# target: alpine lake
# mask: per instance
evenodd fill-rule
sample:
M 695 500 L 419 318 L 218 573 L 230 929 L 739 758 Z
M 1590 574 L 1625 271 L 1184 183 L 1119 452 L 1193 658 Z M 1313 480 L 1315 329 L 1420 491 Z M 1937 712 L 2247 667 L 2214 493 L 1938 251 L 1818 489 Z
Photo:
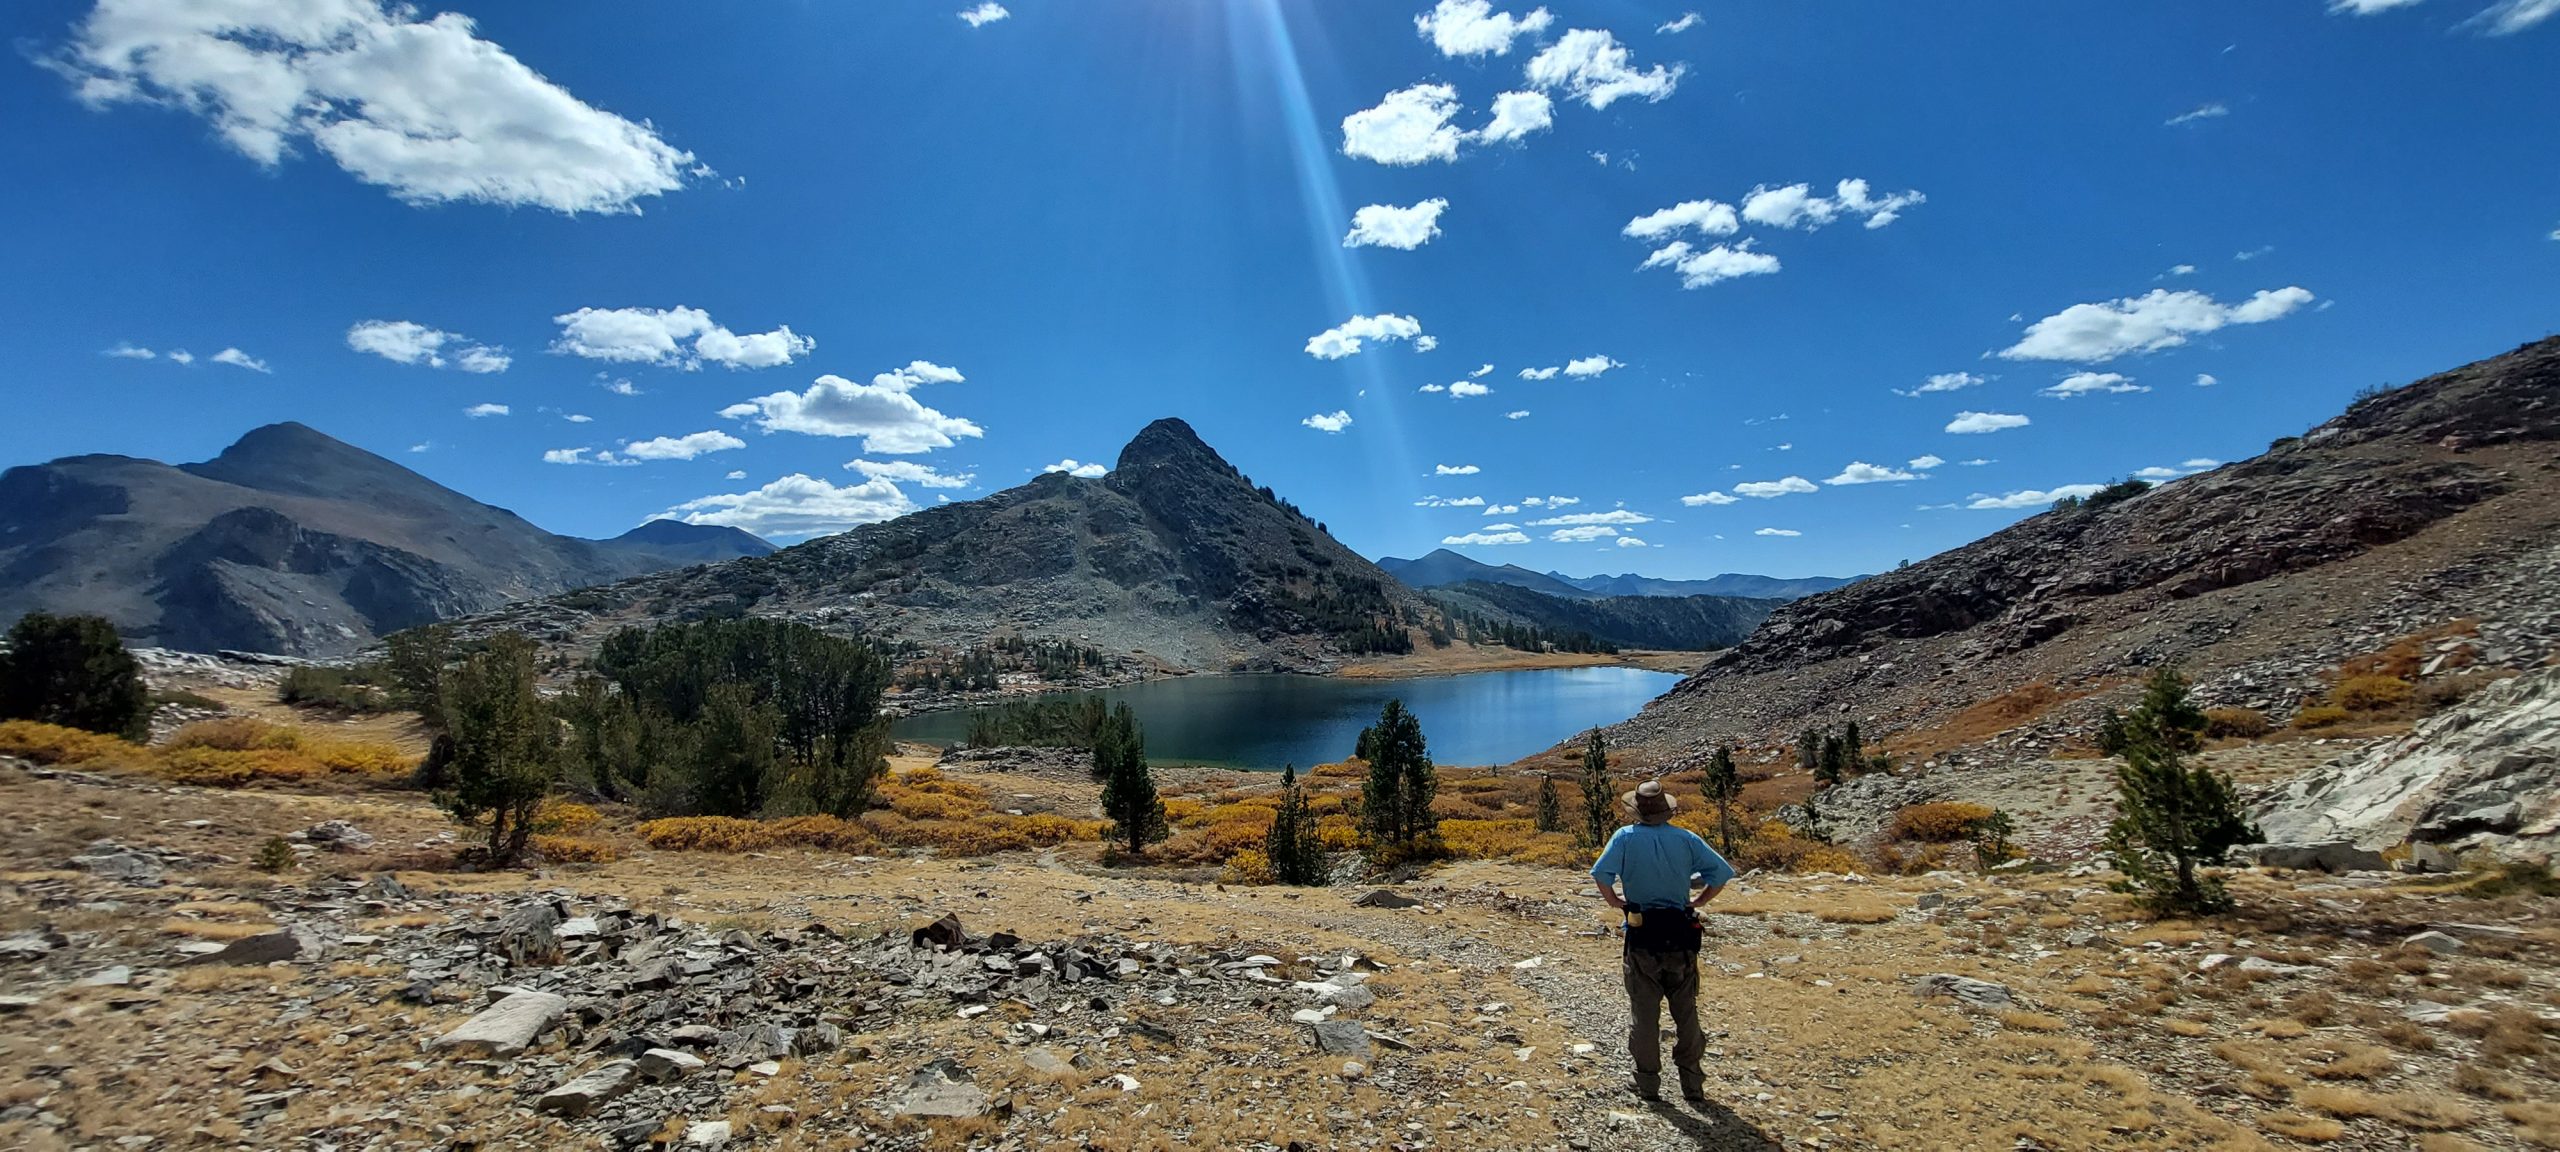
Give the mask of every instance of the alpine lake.
M 1150 762 L 1276 771 L 1287 763 L 1303 768 L 1351 757 L 1360 729 L 1376 720 L 1385 702 L 1397 698 L 1420 719 L 1434 763 L 1457 766 L 1503 764 L 1540 752 L 1591 728 L 1627 719 L 1682 678 L 1678 674 L 1625 667 L 1583 667 L 1496 671 L 1408 678 L 1370 679 L 1284 674 L 1201 674 L 1157 680 L 1098 692 L 1110 704 L 1128 703 L 1142 727 Z M 964 742 L 974 708 L 911 715 L 893 722 L 892 738 L 944 746 Z

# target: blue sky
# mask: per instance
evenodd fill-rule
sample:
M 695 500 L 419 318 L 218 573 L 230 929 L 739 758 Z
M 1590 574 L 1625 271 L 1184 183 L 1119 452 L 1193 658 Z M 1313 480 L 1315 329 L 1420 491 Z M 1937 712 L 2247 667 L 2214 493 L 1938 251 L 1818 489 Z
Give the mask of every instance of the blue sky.
M 1000 19 L 961 4 L 307 4 L 298 23 L 259 3 L 35 2 L 6 7 L 0 136 L 20 162 L 0 188 L 9 346 L 0 464 L 94 451 L 201 460 L 255 424 L 295 418 L 559 531 L 606 536 L 666 512 L 792 539 L 1112 457 L 1146 420 L 1173 414 L 1363 553 L 1415 555 L 1452 540 L 1480 559 L 1571 571 L 1850 573 L 1918 558 L 2000 528 L 2068 486 L 2246 456 L 2333 413 L 2360 387 L 2401 382 L 2551 333 L 2560 300 L 2560 0 L 1701 5 L 1403 3 L 1013 1 Z

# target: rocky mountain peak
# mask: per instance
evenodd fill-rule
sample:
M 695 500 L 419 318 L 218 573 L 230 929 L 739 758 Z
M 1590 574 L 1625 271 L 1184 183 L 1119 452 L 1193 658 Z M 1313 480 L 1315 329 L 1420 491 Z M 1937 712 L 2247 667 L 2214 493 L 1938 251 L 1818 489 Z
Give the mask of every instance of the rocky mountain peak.
M 1199 436 L 1188 423 L 1178 418 L 1168 417 L 1154 421 L 1141 430 L 1121 451 L 1115 471 L 1167 469 L 1234 475 L 1237 471 Z

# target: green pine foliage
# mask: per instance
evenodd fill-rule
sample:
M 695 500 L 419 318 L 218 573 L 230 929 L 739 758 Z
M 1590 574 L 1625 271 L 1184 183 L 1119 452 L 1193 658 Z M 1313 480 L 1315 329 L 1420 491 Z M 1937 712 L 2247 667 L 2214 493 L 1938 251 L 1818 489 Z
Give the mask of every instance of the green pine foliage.
M 2015 819 L 2004 810 L 1994 809 L 1991 815 L 1975 823 L 1971 835 L 1978 869 L 1986 872 L 2019 856 L 2012 842 L 2015 831 Z
M 1369 773 L 1363 787 L 1361 817 L 1373 864 L 1433 858 L 1441 851 L 1437 816 L 1432 810 L 1438 782 L 1419 720 L 1397 700 L 1388 701 L 1370 735 Z
M 38 612 L 23 615 L 8 632 L 6 652 L 0 652 L 0 719 L 27 719 L 137 740 L 148 734 L 151 703 L 137 663 L 110 622 L 98 616 L 59 616 Z
M 498 635 L 448 673 L 442 689 L 449 740 L 449 787 L 437 794 L 438 802 L 459 821 L 488 829 L 487 856 L 491 865 L 504 867 L 519 858 L 531 834 L 533 814 L 558 779 L 560 732 L 556 721 L 537 693 L 536 645 L 518 633 Z
M 1615 798 L 1608 772 L 1606 738 L 1595 728 L 1587 737 L 1578 779 L 1583 801 L 1582 819 L 1578 834 L 1579 843 L 1586 851 L 1596 851 L 1606 842 L 1618 824 L 1614 811 Z
M 1818 729 L 1809 728 L 1800 732 L 1797 745 L 1797 762 L 1799 771 L 1811 773 L 1817 770 L 1822 762 L 1822 736 Z
M 2119 888 L 2132 892 L 2146 909 L 2163 916 L 2228 910 L 2232 902 L 2218 878 L 2200 869 L 2222 863 L 2232 848 L 2259 840 L 2260 833 L 2247 819 L 2230 778 L 2184 760 L 2199 748 L 2207 717 L 2188 697 L 2188 683 L 2174 670 L 2162 668 L 2148 679 L 2140 705 L 2114 720 L 2112 741 L 2125 762 L 2116 770 L 2120 816 L 2110 827 L 2103 848 L 2122 879 Z
M 1102 780 L 1102 806 L 1106 817 L 1112 821 L 1111 838 L 1133 856 L 1143 855 L 1147 845 L 1167 838 L 1171 830 L 1144 754 L 1143 732 L 1126 703 L 1115 706 L 1098 734 L 1093 750 L 1095 775 Z
M 1317 818 L 1309 811 L 1303 789 L 1297 783 L 1294 766 L 1284 766 L 1280 799 L 1272 826 L 1266 838 L 1265 849 L 1273 879 L 1282 884 L 1319 887 L 1330 880 L 1329 865 L 1318 829 Z
M 1729 747 L 1719 746 L 1711 756 L 1704 775 L 1703 785 L 1706 795 L 1717 807 L 1719 836 L 1722 851 L 1729 856 L 1736 849 L 1732 806 L 1741 793 L 1741 781 Z
M 1009 702 L 972 711 L 966 741 L 972 747 L 1022 746 L 1090 749 L 1110 712 L 1106 700 L 1098 694 L 1079 693 Z
M 1565 824 L 1559 796 L 1552 776 L 1542 771 L 1535 809 L 1535 827 L 1538 832 L 1543 833 L 1563 831 Z

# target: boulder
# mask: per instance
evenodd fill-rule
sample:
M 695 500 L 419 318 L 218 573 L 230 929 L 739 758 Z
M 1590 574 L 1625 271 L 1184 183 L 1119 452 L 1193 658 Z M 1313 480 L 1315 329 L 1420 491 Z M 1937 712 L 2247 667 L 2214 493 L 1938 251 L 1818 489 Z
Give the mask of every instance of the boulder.
M 584 1117 L 602 1105 L 635 1087 L 640 1075 L 634 1061 L 616 1060 L 596 1067 L 544 1093 L 536 1102 L 537 1111 L 572 1117 Z
M 186 964 L 246 965 L 315 960 L 327 953 L 327 942 L 307 929 L 289 928 L 229 942 L 217 951 L 191 957 Z
M 2481 836 L 2507 839 L 2528 850 L 2560 848 L 2560 667 L 2546 667 L 2488 686 L 2453 708 L 2421 722 L 2407 735 L 2375 745 L 2303 775 L 2259 805 L 2252 814 L 2272 843 L 2314 843 L 2342 840 L 2379 845 Z
M 2252 850 L 2257 863 L 2263 867 L 2334 873 L 2349 871 L 2384 871 L 2389 867 L 2380 852 L 2362 848 L 2349 841 L 2332 840 L 2309 843 L 2270 843 L 2257 846 Z
M 355 852 L 370 850 L 376 838 L 344 820 L 329 820 L 312 826 L 303 833 L 303 838 L 310 843 L 332 851 Z
M 2001 984 L 1953 974 L 1935 974 L 1922 977 L 1915 982 L 1915 994 L 1920 998 L 1950 997 L 1962 1003 L 1979 1007 L 2004 1007 L 2015 1003 L 2013 992 Z
M 548 901 L 534 901 L 519 907 L 502 919 L 496 932 L 485 945 L 487 952 L 505 958 L 511 965 L 532 966 L 556 964 L 562 959 L 562 948 L 555 931 L 563 923 L 559 909 Z
M 431 1043 L 430 1050 L 447 1052 L 464 1058 L 487 1057 L 508 1057 L 520 1053 L 569 1008 L 566 997 L 535 991 L 516 991 Z
M 2411 935 L 2402 942 L 2406 945 L 2422 948 L 2440 955 L 2463 952 L 2468 946 L 2461 938 L 2440 930 L 2428 930 Z
M 704 1060 L 687 1052 L 665 1048 L 651 1048 L 638 1056 L 634 1062 L 640 1075 L 654 1083 L 666 1083 L 679 1080 L 706 1067 Z
M 901 1116 L 970 1117 L 984 1114 L 991 1106 L 987 1094 L 972 1083 L 967 1069 L 948 1057 L 931 1061 L 911 1075 L 908 1088 L 895 1108 Z
M 1387 889 L 1375 889 L 1353 900 L 1355 906 L 1373 908 L 1402 909 L 1421 906 L 1424 902 Z
M 1359 1022 L 1351 1020 L 1325 1020 L 1309 1025 L 1319 1050 L 1328 1054 L 1352 1056 L 1366 1055 L 1370 1047 L 1369 1035 Z

